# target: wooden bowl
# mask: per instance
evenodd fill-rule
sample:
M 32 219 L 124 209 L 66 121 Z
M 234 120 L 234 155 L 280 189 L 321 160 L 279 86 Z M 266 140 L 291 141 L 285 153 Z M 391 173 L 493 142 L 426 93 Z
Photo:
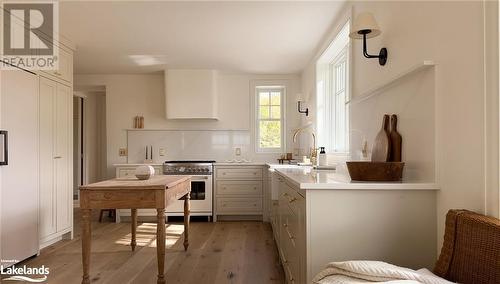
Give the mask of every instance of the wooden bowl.
M 346 162 L 349 173 L 353 181 L 401 181 L 403 173 L 404 162 L 379 162 L 357 161 L 350 161 Z

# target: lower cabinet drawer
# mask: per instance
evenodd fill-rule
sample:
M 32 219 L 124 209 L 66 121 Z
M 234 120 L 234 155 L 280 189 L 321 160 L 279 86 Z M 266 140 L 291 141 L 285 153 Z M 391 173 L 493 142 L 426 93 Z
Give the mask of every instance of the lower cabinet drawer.
M 299 259 L 298 248 L 295 240 L 289 237 L 289 234 L 284 236 L 284 240 L 283 245 L 286 247 L 285 252 L 285 257 L 286 261 L 284 269 L 287 279 L 289 283 L 297 283 L 299 279 L 297 279 L 299 271 Z
M 128 176 L 133 177 L 135 174 L 135 169 L 119 169 L 118 172 L 118 176 L 116 177 L 130 177 Z
M 116 177 L 119 178 L 134 177 L 135 175 L 135 173 L 136 167 L 119 167 L 117 168 Z M 161 166 L 154 166 L 155 171 L 155 175 L 161 175 L 163 174 L 163 170 Z
M 215 178 L 218 179 L 227 179 L 246 180 L 251 179 L 262 180 L 263 176 L 263 173 L 262 168 L 250 168 L 240 167 L 238 168 L 217 168 L 215 174 Z
M 217 181 L 216 186 L 216 195 L 262 195 L 263 190 L 262 189 L 262 181 L 231 181 L 225 180 L 223 181 Z
M 227 197 L 222 198 L 218 197 L 217 200 L 217 213 L 240 214 L 261 213 L 262 209 L 262 198 L 225 198 Z

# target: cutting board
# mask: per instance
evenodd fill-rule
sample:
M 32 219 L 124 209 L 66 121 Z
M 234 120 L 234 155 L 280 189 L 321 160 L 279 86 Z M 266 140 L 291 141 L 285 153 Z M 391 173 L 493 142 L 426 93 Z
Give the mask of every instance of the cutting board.
M 385 114 L 383 118 L 382 128 L 378 133 L 375 139 L 372 151 L 372 162 L 385 162 L 389 161 L 391 148 L 389 136 L 389 125 L 390 119 L 389 115 Z
M 393 162 L 401 162 L 402 158 L 402 136 L 398 133 L 397 128 L 397 115 L 393 114 L 391 117 L 391 130 L 389 136 L 391 148 L 390 155 L 390 161 Z

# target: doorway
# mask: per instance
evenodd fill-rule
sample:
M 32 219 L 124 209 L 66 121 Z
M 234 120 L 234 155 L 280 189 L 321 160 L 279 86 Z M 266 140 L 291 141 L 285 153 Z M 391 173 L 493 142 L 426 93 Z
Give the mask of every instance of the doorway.
M 73 158 L 74 164 L 73 171 L 73 198 L 75 207 L 78 207 L 79 201 L 79 186 L 100 181 L 106 179 L 107 172 L 106 159 L 106 94 L 104 88 L 95 88 L 90 90 L 82 90 L 74 92 L 73 103 L 74 116 L 73 123 Z
M 85 167 L 84 162 L 84 134 L 84 106 L 85 102 L 84 97 L 75 94 L 73 98 L 73 144 L 73 167 L 74 171 L 73 176 L 73 200 L 78 203 L 79 199 L 79 186 L 83 185 L 84 183 L 85 172 L 84 171 Z

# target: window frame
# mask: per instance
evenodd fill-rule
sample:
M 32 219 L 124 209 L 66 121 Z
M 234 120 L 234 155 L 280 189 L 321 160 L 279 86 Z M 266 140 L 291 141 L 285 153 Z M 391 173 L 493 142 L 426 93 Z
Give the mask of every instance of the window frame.
M 255 135 L 255 149 L 256 153 L 283 153 L 286 146 L 285 126 L 286 111 L 285 113 L 286 95 L 286 86 L 280 85 L 256 85 L 254 95 L 254 113 Z M 280 119 L 274 119 L 270 118 L 266 119 L 261 119 L 259 111 L 260 111 L 260 98 L 259 94 L 262 90 L 271 92 L 278 90 L 280 91 Z M 269 148 L 260 146 L 260 121 L 280 121 L 280 134 L 281 138 L 280 141 L 280 147 Z M 272 106 L 271 104 L 268 106 Z M 269 115 L 271 116 L 271 112 Z
M 331 100 L 333 101 L 332 106 L 334 112 L 330 115 L 332 116 L 331 121 L 334 123 L 335 127 L 333 130 L 332 137 L 330 137 L 335 147 L 335 148 L 331 149 L 331 153 L 349 153 L 349 111 L 348 102 L 350 101 L 349 82 L 349 44 L 347 44 L 337 55 L 329 64 L 330 71 L 329 75 L 330 83 L 330 93 L 332 96 Z M 337 113 L 339 105 L 337 103 L 337 97 L 341 92 L 337 92 L 337 85 L 338 83 L 337 78 L 338 74 L 337 73 L 336 66 L 342 63 L 342 61 L 345 65 L 344 76 L 345 77 L 344 84 L 342 91 L 344 92 L 344 103 L 340 106 L 344 108 L 344 130 L 345 128 L 343 143 L 345 145 L 343 149 L 336 148 L 340 144 L 338 144 L 338 136 L 339 132 L 337 131 L 338 121 L 338 117 Z
M 316 119 L 318 139 L 319 143 L 326 147 L 326 153 L 334 155 L 344 155 L 350 153 L 350 115 L 349 104 L 351 97 L 351 85 L 352 81 L 351 72 L 352 63 L 351 52 L 352 45 L 351 40 L 348 36 L 351 22 L 349 17 L 339 28 L 329 45 L 323 52 L 316 62 L 316 90 L 317 98 L 316 102 L 318 111 Z M 343 89 L 344 95 L 344 104 L 340 107 L 344 107 L 344 123 L 343 143 L 338 142 L 338 122 L 337 111 L 338 107 L 336 87 L 337 81 L 337 71 L 335 67 L 341 62 L 345 62 L 344 79 L 345 84 Z M 347 38 L 339 38 L 340 34 L 347 35 Z M 325 128 L 320 131 L 320 127 Z

